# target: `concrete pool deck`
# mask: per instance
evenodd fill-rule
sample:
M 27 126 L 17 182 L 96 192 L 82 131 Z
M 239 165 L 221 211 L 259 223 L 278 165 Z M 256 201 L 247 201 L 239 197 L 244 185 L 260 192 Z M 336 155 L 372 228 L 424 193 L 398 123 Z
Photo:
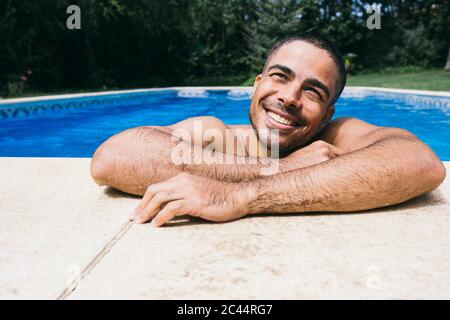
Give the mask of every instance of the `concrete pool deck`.
M 257 216 L 223 224 L 214 224 L 196 220 L 177 220 L 165 228 L 156 229 L 148 225 L 131 225 L 126 216 L 138 203 L 139 199 L 94 184 L 89 175 L 89 159 L 25 158 L 0 158 L 0 290 L 1 299 L 202 299 L 314 299 L 323 298 L 450 299 L 450 177 L 434 192 L 397 206 L 365 213 L 349 214 L 311 214 L 275 216 Z M 445 165 L 450 171 L 450 161 Z

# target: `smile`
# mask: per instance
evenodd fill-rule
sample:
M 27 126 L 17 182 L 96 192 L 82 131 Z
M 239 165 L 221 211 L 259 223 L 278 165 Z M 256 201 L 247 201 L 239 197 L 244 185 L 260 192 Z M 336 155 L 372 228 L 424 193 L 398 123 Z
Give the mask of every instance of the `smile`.
M 279 129 L 281 131 L 285 131 L 290 130 L 296 127 L 297 125 L 295 121 L 286 118 L 276 113 L 266 109 L 264 109 L 265 113 L 265 122 L 267 127 L 275 129 Z
M 294 126 L 295 124 L 295 122 L 285 118 L 273 112 L 269 111 L 268 110 L 267 114 L 271 119 L 279 123 L 290 126 Z

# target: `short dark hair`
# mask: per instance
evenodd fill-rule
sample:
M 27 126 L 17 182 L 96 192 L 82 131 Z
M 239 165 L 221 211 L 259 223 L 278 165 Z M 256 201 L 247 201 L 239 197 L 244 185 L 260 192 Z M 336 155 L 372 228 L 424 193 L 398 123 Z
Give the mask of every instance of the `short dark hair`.
M 297 41 L 303 41 L 313 45 L 318 48 L 325 50 L 328 52 L 335 63 L 338 69 L 338 77 L 337 81 L 336 92 L 334 96 L 332 97 L 331 104 L 335 103 L 341 94 L 345 86 L 347 77 L 346 72 L 344 60 L 339 50 L 335 44 L 328 39 L 320 35 L 309 33 L 303 33 L 289 36 L 277 41 L 269 51 L 267 55 L 263 72 L 269 67 L 268 64 L 273 55 L 283 46 L 292 42 Z

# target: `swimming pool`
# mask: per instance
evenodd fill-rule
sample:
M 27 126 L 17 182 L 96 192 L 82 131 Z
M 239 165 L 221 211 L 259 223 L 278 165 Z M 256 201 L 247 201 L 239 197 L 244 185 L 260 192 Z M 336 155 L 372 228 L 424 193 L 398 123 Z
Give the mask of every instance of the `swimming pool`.
M 147 125 L 168 125 L 189 117 L 204 115 L 216 116 L 228 124 L 249 123 L 248 112 L 251 97 L 249 89 L 217 90 L 185 89 L 168 89 L 162 90 L 117 93 L 11 103 L 5 100 L 0 102 L 0 157 L 91 157 L 96 148 L 110 136 L 131 127 Z M 348 116 L 359 118 L 377 125 L 400 127 L 411 131 L 433 148 L 442 160 L 450 160 L 450 96 L 437 96 L 408 94 L 358 89 L 346 89 L 337 104 L 335 117 Z

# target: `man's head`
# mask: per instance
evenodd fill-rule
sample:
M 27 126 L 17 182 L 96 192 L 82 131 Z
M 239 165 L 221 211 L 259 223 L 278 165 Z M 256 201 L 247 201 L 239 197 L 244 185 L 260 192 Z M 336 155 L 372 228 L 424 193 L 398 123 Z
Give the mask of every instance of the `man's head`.
M 250 109 L 250 118 L 253 128 L 258 132 L 263 129 L 279 129 L 279 148 L 280 154 L 287 154 L 307 143 L 316 134 L 330 121 L 334 113 L 334 104 L 339 97 L 345 85 L 346 75 L 343 59 L 338 50 L 332 43 L 321 37 L 310 35 L 301 35 L 283 39 L 276 43 L 269 53 L 262 73 L 255 78 L 254 91 Z M 262 143 L 270 143 L 270 136 L 258 135 Z

